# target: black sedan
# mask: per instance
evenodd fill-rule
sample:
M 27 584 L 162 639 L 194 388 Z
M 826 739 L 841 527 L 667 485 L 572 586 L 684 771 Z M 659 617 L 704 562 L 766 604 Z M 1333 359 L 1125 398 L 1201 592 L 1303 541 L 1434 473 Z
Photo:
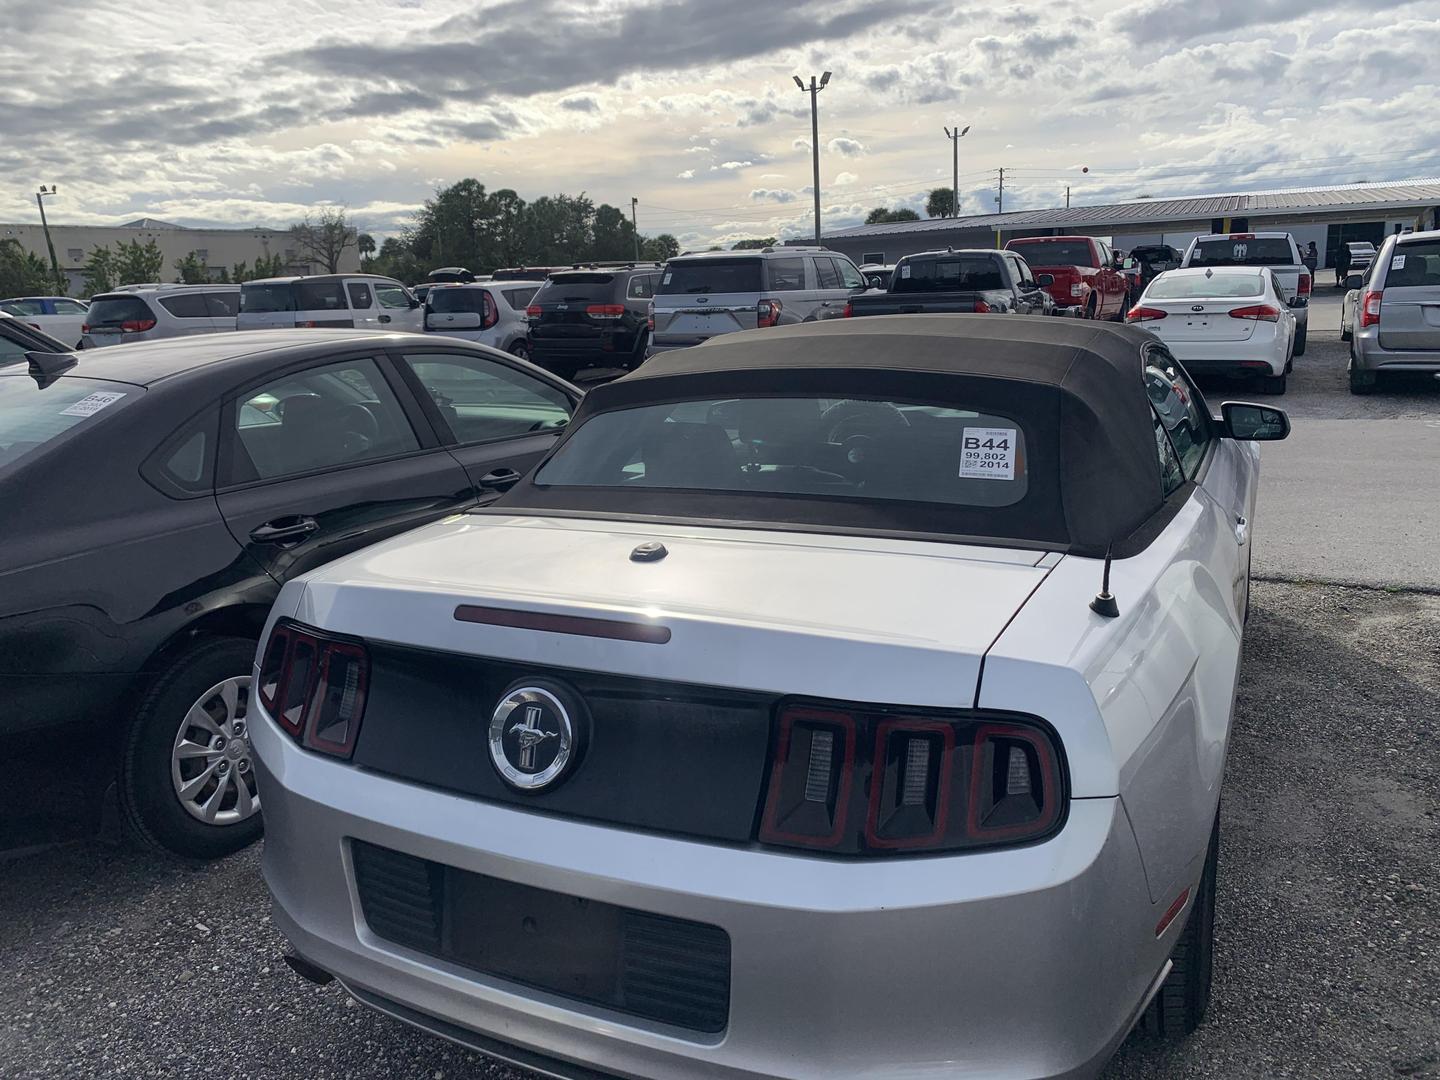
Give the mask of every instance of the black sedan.
M 262 829 L 245 719 L 255 640 L 284 581 L 367 544 L 499 496 L 546 453 L 571 416 L 580 391 L 518 358 L 460 340 L 354 331 L 270 330 L 165 340 L 92 355 L 30 351 L 25 363 L 0 364 L 0 505 L 6 506 L 6 543 L 0 546 L 0 740 L 29 741 L 48 729 L 81 728 L 84 744 L 107 756 L 126 826 L 142 842 L 193 857 L 216 857 L 252 841 Z

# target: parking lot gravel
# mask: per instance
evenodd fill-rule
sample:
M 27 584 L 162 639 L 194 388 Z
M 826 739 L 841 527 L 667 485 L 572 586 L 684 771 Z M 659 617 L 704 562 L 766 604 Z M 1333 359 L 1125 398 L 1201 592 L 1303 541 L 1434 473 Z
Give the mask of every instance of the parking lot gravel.
M 1107 1071 L 1104 1079 L 1440 1077 L 1440 596 L 1278 583 L 1256 585 L 1224 804 L 1214 1000 L 1206 1026 L 1178 1047 L 1132 1037 Z M 518 1080 L 525 1075 L 366 1011 L 334 984 L 322 990 L 302 981 L 279 961 L 285 944 L 269 922 L 257 848 L 210 866 L 186 865 L 84 840 L 0 862 L 0 1077 L 193 1077 Z

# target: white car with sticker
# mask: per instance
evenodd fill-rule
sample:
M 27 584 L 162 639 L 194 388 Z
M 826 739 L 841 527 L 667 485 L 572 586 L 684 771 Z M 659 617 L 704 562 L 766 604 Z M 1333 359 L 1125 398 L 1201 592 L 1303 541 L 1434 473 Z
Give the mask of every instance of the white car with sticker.
M 1289 433 L 1282 411 L 1233 402 L 1215 419 L 1161 340 L 1134 328 L 1054 319 L 919 315 L 746 331 L 657 357 L 626 378 L 591 389 L 551 455 L 493 503 L 368 548 L 286 584 L 266 625 L 246 708 L 267 821 L 263 868 L 294 969 L 319 983 L 335 978 L 364 1005 L 546 1074 L 654 1078 L 1094 1077 L 1136 1022 L 1177 1040 L 1200 1024 L 1209 996 L 1221 789 L 1244 631 L 1260 441 Z

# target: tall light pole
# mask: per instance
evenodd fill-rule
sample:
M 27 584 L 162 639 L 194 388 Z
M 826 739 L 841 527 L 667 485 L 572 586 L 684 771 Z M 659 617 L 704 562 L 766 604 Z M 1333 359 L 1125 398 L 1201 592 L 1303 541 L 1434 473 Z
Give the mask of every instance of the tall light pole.
M 632 197 L 631 202 L 632 226 L 632 232 L 634 235 L 634 242 L 635 260 L 638 264 L 640 260 L 641 254 L 640 242 L 636 217 L 636 209 L 638 201 L 638 197 Z
M 62 294 L 68 292 L 68 287 L 61 276 L 55 251 L 44 209 L 43 198 L 48 195 L 55 195 L 57 188 L 54 184 L 47 186 L 42 184 L 35 195 L 42 222 L 42 230 L 45 237 L 55 285 Z
M 821 227 L 820 165 L 818 136 L 818 93 L 828 84 L 832 73 L 826 70 L 818 79 L 812 74 L 808 87 L 798 75 L 792 77 L 801 91 L 809 94 L 811 99 L 814 209 L 815 221 L 815 244 L 822 247 Z
M 952 143 L 952 217 L 958 217 L 958 140 L 969 132 L 971 126 L 967 125 L 966 128 L 953 130 L 948 127 L 944 128 L 946 136 Z

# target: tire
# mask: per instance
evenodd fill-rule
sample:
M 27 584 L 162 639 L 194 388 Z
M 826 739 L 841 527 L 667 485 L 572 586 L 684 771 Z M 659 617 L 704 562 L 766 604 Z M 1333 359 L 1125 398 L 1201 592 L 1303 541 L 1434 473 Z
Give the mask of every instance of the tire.
M 1352 359 L 1348 371 L 1350 393 L 1357 395 L 1367 395 L 1373 393 L 1376 388 L 1377 378 L 1376 373 L 1357 370 Z
M 1308 322 L 1306 325 L 1298 326 L 1296 332 L 1293 347 L 1293 356 L 1304 356 L 1306 349 L 1306 345 L 1308 326 Z
M 1148 1034 L 1168 1041 L 1181 1039 L 1193 1033 L 1203 1021 L 1209 1004 L 1213 977 L 1214 915 L 1219 846 L 1219 821 L 1218 816 L 1212 831 L 1201 881 L 1185 926 L 1175 943 L 1170 957 L 1173 967 L 1140 1020 L 1140 1028 Z
M 1349 342 L 1353 340 L 1353 331 L 1351 330 L 1342 328 L 1340 335 L 1340 340 L 1343 342 Z
M 1287 375 L 1283 372 L 1277 376 L 1266 376 L 1261 378 L 1261 389 L 1263 393 L 1276 396 L 1283 395 L 1287 388 Z
M 1088 320 L 1095 320 L 1098 316 L 1098 301 L 1093 292 L 1087 303 L 1084 318 Z
M 245 638 L 201 638 L 170 662 L 142 699 L 123 739 L 117 786 L 126 836 L 140 846 L 197 859 L 215 859 L 241 849 L 256 840 L 263 830 L 247 734 L 235 731 L 235 720 L 244 721 L 255 644 Z M 183 801 L 178 789 L 192 785 L 195 792 Z M 206 735 L 210 736 L 209 750 L 201 745 Z M 210 775 L 195 786 L 204 772 Z M 204 820 L 207 811 L 215 821 Z
M 512 344 L 509 350 L 510 354 L 528 361 L 531 360 L 531 348 L 527 339 L 519 339 Z

